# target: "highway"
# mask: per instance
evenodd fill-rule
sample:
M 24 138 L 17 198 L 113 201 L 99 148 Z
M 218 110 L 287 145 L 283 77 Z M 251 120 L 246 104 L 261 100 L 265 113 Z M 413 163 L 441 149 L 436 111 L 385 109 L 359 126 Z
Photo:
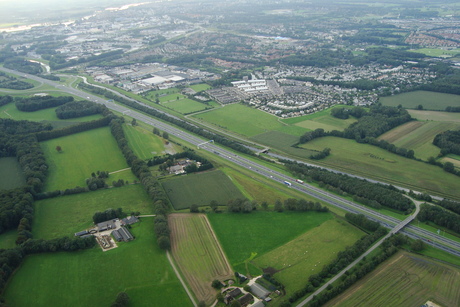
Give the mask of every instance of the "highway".
M 123 106 L 91 94 L 59 84 L 53 81 L 45 79 L 35 76 L 21 73 L 0 67 L 0 70 L 32 79 L 42 83 L 47 84 L 70 94 L 105 105 L 110 109 L 130 116 L 149 125 L 153 126 L 174 136 L 196 146 L 203 144 L 200 148 L 247 169 L 276 182 L 286 185 L 293 189 L 311 196 L 319 200 L 342 209 L 349 212 L 363 214 L 370 219 L 378 222 L 388 228 L 393 228 L 402 221 L 375 211 L 371 209 L 305 183 L 298 183 L 291 177 L 260 164 L 240 155 L 220 147 L 212 143 L 202 144 L 209 141 L 156 119 Z M 412 225 L 400 231 L 412 238 L 423 239 L 425 243 L 433 246 L 455 255 L 460 256 L 460 243 Z M 138 103 L 150 108 L 155 109 L 152 107 L 139 102 Z

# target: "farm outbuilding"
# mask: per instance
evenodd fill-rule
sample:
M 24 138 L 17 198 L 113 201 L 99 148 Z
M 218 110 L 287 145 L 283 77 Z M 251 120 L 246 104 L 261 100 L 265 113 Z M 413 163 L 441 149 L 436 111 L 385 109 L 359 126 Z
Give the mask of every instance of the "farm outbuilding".
M 271 292 L 262 286 L 262 285 L 255 283 L 250 286 L 251 290 L 251 292 L 261 299 L 265 299 L 270 293 Z

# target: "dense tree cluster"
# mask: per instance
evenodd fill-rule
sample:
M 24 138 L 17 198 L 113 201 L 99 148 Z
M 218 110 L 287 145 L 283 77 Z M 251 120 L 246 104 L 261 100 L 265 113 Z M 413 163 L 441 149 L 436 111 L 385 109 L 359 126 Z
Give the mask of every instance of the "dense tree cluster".
M 8 75 L 2 72 L 0 72 L 0 83 L 0 88 L 5 88 L 9 89 L 22 90 L 33 88 L 35 86 L 30 83 L 23 81 L 19 80 L 16 78 Z M 0 101 L 0 106 L 2 105 Z
M 45 96 L 19 97 L 15 98 L 15 104 L 17 109 L 24 112 L 31 112 L 39 110 L 48 108 L 55 107 L 65 104 L 74 100 L 73 96 L 63 96 L 55 97 L 47 95 Z
M 460 215 L 451 212 L 439 207 L 426 204 L 422 204 L 421 209 L 417 217 L 422 222 L 429 221 L 434 223 L 439 226 L 444 227 L 457 233 L 460 234 Z
M 323 150 L 315 154 L 310 155 L 310 157 L 308 158 L 315 160 L 320 160 L 325 158 L 330 155 L 331 148 L 324 148 Z
M 69 102 L 63 105 L 62 105 L 55 109 L 56 114 L 59 119 L 65 119 L 82 117 L 90 115 L 97 114 L 102 112 L 102 106 L 90 101 L 72 101 L 74 102 Z
M 107 90 L 82 83 L 78 85 L 86 90 L 96 94 L 105 96 L 107 98 L 112 99 L 125 105 L 173 124 L 191 132 L 202 136 L 208 139 L 212 139 L 216 142 L 245 154 L 254 155 L 254 153 L 248 148 L 241 144 L 209 131 L 187 122 L 176 117 L 172 117 L 166 113 L 161 112 L 151 107 L 139 103 L 134 100 L 127 99 L 119 96 Z
M 452 131 L 453 130 L 449 130 L 436 135 L 433 141 L 433 144 L 440 148 L 441 148 L 441 155 L 446 155 L 451 153 L 455 154 L 460 155 L 460 130 Z
M 0 107 L 7 104 L 12 102 L 13 100 L 13 98 L 11 96 L 7 95 L 3 96 L 0 96 Z
M 95 65 L 102 65 L 103 61 L 109 61 L 121 58 L 124 52 L 122 49 L 106 52 L 99 55 L 95 55 L 87 57 L 81 57 L 77 59 L 67 60 L 65 55 L 57 54 L 51 55 L 49 58 L 49 64 L 52 70 L 56 70 L 68 67 L 77 65 L 78 64 L 85 63 L 89 62 Z
M 192 164 L 186 167 L 185 170 L 188 173 L 198 172 L 207 170 L 213 168 L 213 164 L 208 160 L 200 156 L 194 151 L 190 149 L 188 149 L 183 152 L 174 154 L 172 155 L 168 154 L 163 156 L 156 156 L 146 162 L 148 166 L 152 166 L 161 164 L 166 167 L 174 165 L 175 160 L 187 158 L 191 160 L 194 160 L 201 163 L 199 167 L 195 164 Z
M 377 222 L 372 221 L 368 219 L 362 214 L 345 213 L 345 218 L 351 223 L 361 228 L 372 232 L 377 230 L 380 226 L 381 225 Z
M 4 60 L 4 67 L 7 68 L 25 73 L 32 74 L 36 75 L 41 73 L 42 71 L 41 65 L 39 63 L 33 62 L 28 61 L 20 57 L 11 57 L 13 58 L 8 58 Z
M 140 180 L 153 202 L 153 208 L 156 215 L 154 219 L 156 237 L 158 245 L 163 249 L 170 249 L 169 229 L 166 214 L 169 209 L 169 204 L 168 199 L 163 189 L 157 179 L 153 177 L 146 162 L 138 158 L 129 147 L 122 127 L 123 119 L 113 119 L 110 123 L 111 132 L 115 139 L 134 175 Z
M 438 205 L 444 208 L 456 213 L 460 215 L 460 203 L 451 200 L 445 199 L 441 200 L 443 201 L 438 202 Z
M 345 249 L 345 250 L 338 253 L 336 258 L 329 264 L 323 267 L 321 271 L 317 274 L 314 274 L 309 277 L 308 282 L 304 288 L 293 293 L 289 298 L 285 305 L 288 306 L 307 294 L 312 292 L 322 284 L 330 277 L 334 276 L 338 273 L 362 254 L 380 238 L 386 234 L 386 228 L 380 227 L 373 233 L 364 236 L 360 239 L 352 246 Z
M 315 181 L 338 188 L 343 192 L 378 202 L 380 205 L 408 213 L 414 208 L 413 203 L 394 188 L 390 186 L 368 182 L 368 181 L 343 174 L 334 173 L 317 167 L 312 167 L 307 165 L 289 161 L 284 161 L 289 170 L 294 173 L 300 175 L 297 177 L 306 178 L 310 178 Z
M 96 212 L 93 216 L 93 222 L 96 224 L 106 221 L 118 218 L 122 218 L 126 216 L 123 211 L 122 208 L 114 209 L 110 208 L 102 212 Z
M 125 292 L 119 292 L 115 301 L 111 306 L 112 307 L 128 307 L 129 305 L 129 297 L 127 293 Z

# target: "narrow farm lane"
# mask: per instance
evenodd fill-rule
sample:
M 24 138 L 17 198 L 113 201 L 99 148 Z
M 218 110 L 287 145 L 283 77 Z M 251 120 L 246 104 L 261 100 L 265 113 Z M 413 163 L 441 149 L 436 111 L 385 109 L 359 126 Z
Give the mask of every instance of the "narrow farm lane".
M 172 259 L 169 251 L 166 251 L 168 260 L 174 271 L 176 275 L 177 276 L 186 292 L 194 306 L 196 307 L 198 306 L 192 294 L 185 283 L 181 276 Z

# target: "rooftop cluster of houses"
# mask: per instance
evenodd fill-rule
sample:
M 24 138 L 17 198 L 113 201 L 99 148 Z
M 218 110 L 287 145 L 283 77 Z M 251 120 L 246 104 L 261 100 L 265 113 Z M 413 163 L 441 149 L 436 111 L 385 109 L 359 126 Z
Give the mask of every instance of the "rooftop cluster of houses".
M 249 80 L 237 81 L 231 82 L 233 86 L 245 92 L 265 91 L 269 90 L 268 89 L 266 80 L 260 79 L 262 80 Z

